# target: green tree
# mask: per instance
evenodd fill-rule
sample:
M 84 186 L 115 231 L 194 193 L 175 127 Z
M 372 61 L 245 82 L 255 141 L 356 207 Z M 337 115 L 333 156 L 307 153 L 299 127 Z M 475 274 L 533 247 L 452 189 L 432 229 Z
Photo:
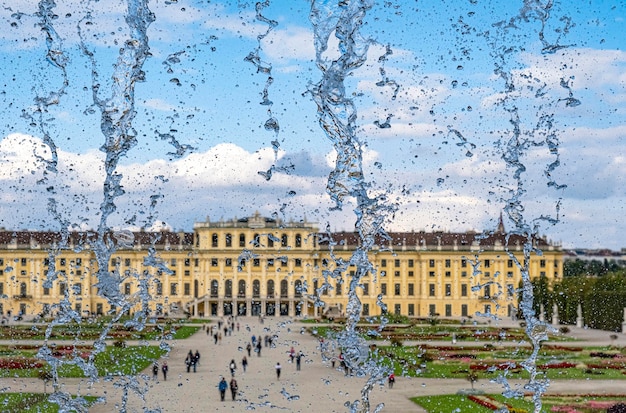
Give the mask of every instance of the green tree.
M 554 283 L 552 293 L 554 300 L 557 304 L 561 323 L 566 324 L 575 324 L 577 316 L 578 304 L 584 304 L 587 297 L 591 294 L 596 278 L 589 277 L 582 275 L 566 277 L 559 281 Z M 583 316 L 587 306 L 583 305 Z

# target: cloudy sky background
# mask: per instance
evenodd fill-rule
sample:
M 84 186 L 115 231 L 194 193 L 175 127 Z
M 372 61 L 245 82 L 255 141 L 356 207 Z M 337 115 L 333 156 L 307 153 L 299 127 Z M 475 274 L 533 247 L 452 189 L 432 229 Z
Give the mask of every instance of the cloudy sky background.
M 373 193 L 385 193 L 398 210 L 389 224 L 389 230 L 467 231 L 493 228 L 515 182 L 501 155 L 511 133 L 510 116 L 501 103 L 504 97 L 518 108 L 525 147 L 521 159 L 524 166 L 524 217 L 529 223 L 543 215 L 560 219 L 555 225 L 540 223 L 540 233 L 567 247 L 626 248 L 624 210 L 626 199 L 626 57 L 622 35 L 626 6 L 597 2 L 581 7 L 556 4 L 543 32 L 547 43 L 566 46 L 552 54 L 541 54 L 540 23 L 531 12 L 504 35 L 495 24 L 520 15 L 522 4 L 479 0 L 420 3 L 412 1 L 376 3 L 365 17 L 364 34 L 372 39 L 366 64 L 345 81 L 358 110 L 358 136 L 363 144 L 363 168 Z M 228 2 L 170 1 L 149 3 L 156 17 L 148 32 L 151 56 L 144 63 L 145 81 L 136 85 L 135 97 L 137 144 L 118 166 L 125 194 L 116 200 L 118 210 L 109 225 L 123 228 L 158 227 L 161 221 L 174 230 L 190 231 L 194 221 L 248 216 L 256 211 L 288 220 L 307 219 L 336 230 L 352 230 L 355 220 L 351 205 L 334 212 L 325 188 L 335 157 L 331 144 L 318 125 L 315 105 L 306 90 L 322 77 L 315 56 L 308 1 L 273 1 L 262 13 L 279 24 L 261 43 L 260 57 L 272 67 L 273 84 L 268 89 L 272 113 L 281 126 L 278 134 L 264 129 L 268 107 L 260 104 L 267 77 L 243 59 L 258 46 L 257 38 L 268 26 L 255 19 L 254 2 Z M 46 40 L 34 2 L 18 1 L 0 10 L 0 138 L 0 225 L 12 229 L 94 228 L 98 225 L 104 175 L 100 113 L 93 100 L 92 66 L 79 47 L 78 26 L 95 60 L 100 99 L 109 97 L 113 66 L 128 35 L 123 3 L 112 2 L 59 4 L 52 24 L 63 44 L 68 84 L 57 103 L 40 113 L 34 104 L 36 96 L 48 96 L 63 87 L 63 72 L 46 60 Z M 549 178 L 566 189 L 550 188 L 544 170 L 556 159 L 545 143 L 546 124 L 536 127 L 543 116 L 551 116 L 560 163 Z M 44 170 L 52 152 L 42 139 L 46 132 L 59 150 L 57 172 Z M 506 95 L 504 80 L 494 74 L 494 67 L 502 61 L 516 88 Z M 275 172 L 269 181 L 259 174 L 275 164 L 290 172 Z M 385 77 L 400 85 L 395 98 L 393 86 L 377 86 Z M 172 139 L 189 148 L 178 155 Z M 336 41 L 331 41 L 328 57 L 336 56 Z M 571 96 L 582 102 L 577 106 L 565 105 Z M 375 126 L 389 119 L 389 129 Z M 384 59 L 387 44 L 393 53 Z M 501 50 L 513 50 L 502 59 Z

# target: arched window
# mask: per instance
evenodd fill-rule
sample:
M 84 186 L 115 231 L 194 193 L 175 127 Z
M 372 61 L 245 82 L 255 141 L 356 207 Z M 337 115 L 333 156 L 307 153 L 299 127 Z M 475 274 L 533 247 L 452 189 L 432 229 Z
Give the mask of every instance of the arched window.
M 238 285 L 238 297 L 243 298 L 245 298 L 246 294 L 246 284 L 245 280 L 239 280 Z
M 288 245 L 288 235 L 286 234 L 282 234 L 281 237 L 281 247 L 287 247 Z
M 211 245 L 213 248 L 217 248 L 218 246 L 218 235 L 217 233 L 213 233 L 211 237 Z
M 260 281 L 258 280 L 253 280 L 252 286 L 252 290 L 253 298 L 259 298 L 260 296 Z
M 20 285 L 20 296 L 25 297 L 27 294 L 27 284 L 24 282 L 23 281 Z
M 210 284 L 210 294 L 211 298 L 215 298 L 218 297 L 218 291 L 219 285 L 217 280 L 212 280 Z
M 226 247 L 232 247 L 232 234 L 228 233 L 227 233 L 225 237 L 225 241 Z
M 225 283 L 225 297 L 230 298 L 232 298 L 233 283 L 232 280 L 226 280 Z
M 274 238 L 273 234 L 268 234 L 267 239 L 267 245 L 269 248 L 273 248 L 274 246 Z
M 239 247 L 245 247 L 246 245 L 246 239 L 245 234 L 240 234 L 239 237 Z
M 297 297 L 302 297 L 303 293 L 303 288 L 302 281 L 300 280 L 296 280 L 294 283 L 294 296 Z
M 295 237 L 295 247 L 298 248 L 302 247 L 302 238 L 301 234 L 296 234 Z
M 268 280 L 267 283 L 267 297 L 273 298 L 275 293 L 275 284 L 273 280 Z
M 260 247 L 260 237 L 258 233 L 255 233 L 253 236 L 253 247 Z
M 280 292 L 281 298 L 285 298 L 288 297 L 288 281 L 286 280 L 281 280 L 280 287 Z

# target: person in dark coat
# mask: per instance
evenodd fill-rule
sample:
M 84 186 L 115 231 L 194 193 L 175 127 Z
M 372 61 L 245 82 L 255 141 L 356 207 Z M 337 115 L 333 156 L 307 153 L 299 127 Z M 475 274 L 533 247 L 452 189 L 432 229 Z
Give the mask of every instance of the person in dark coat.
M 222 377 L 218 385 L 218 389 L 220 393 L 220 397 L 221 401 L 224 401 L 225 397 L 225 393 L 228 387 L 228 383 L 226 381 L 224 377 Z
M 246 370 L 248 363 L 247 357 L 244 355 L 242 359 L 241 363 L 243 370 L 244 374 L 246 371 Z
M 153 380 L 157 380 L 158 379 L 158 375 L 159 369 L 158 363 L 155 362 L 153 365 L 152 369 L 153 375 Z
M 167 378 L 167 373 L 169 368 L 168 367 L 167 362 L 163 362 L 163 364 L 161 368 L 163 374 L 164 380 L 165 382 Z
M 185 363 L 187 367 L 187 372 L 189 373 L 195 357 L 191 349 L 189 352 L 185 360 Z
M 303 356 L 303 354 L 302 352 L 298 352 L 295 357 L 296 365 L 296 370 L 299 371 L 301 370 L 301 360 Z
M 230 387 L 232 399 L 234 402 L 236 399 L 236 397 L 238 389 L 238 384 L 235 378 L 233 377 L 230 382 Z

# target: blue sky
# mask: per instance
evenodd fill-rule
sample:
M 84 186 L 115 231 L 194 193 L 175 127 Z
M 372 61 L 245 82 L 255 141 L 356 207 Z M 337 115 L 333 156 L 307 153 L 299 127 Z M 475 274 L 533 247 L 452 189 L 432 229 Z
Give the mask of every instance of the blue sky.
M 533 143 L 525 152 L 522 161 L 526 166 L 523 203 L 527 220 L 558 213 L 559 224 L 540 226 L 541 233 L 567 247 L 626 247 L 624 215 L 626 171 L 625 165 L 626 67 L 623 33 L 626 4 L 600 1 L 554 5 L 543 31 L 546 43 L 567 46 L 552 54 L 541 54 L 539 14 L 529 11 L 502 37 L 496 24 L 521 15 L 522 2 L 468 1 L 437 2 L 376 2 L 364 19 L 363 33 L 371 39 L 367 63 L 346 80 L 346 89 L 353 97 L 358 110 L 357 135 L 364 144 L 364 169 L 373 191 L 385 191 L 399 209 L 389 229 L 466 231 L 493 228 L 515 180 L 502 160 L 502 145 L 511 135 L 509 116 L 500 103 L 504 96 L 518 108 L 524 138 Z M 290 219 L 306 218 L 337 229 L 352 229 L 354 217 L 350 207 L 334 213 L 324 187 L 334 159 L 331 145 L 318 125 L 316 108 L 306 90 L 322 77 L 315 60 L 309 1 L 272 1 L 262 13 L 279 24 L 261 43 L 260 57 L 272 66 L 273 83 L 268 90 L 272 113 L 281 126 L 278 135 L 264 129 L 268 106 L 259 105 L 267 77 L 243 59 L 258 46 L 257 38 L 268 26 L 255 20 L 254 2 L 236 1 L 179 1 L 149 3 L 157 19 L 148 28 L 150 55 L 144 65 L 145 81 L 136 85 L 134 126 L 138 142 L 119 166 L 126 194 L 117 200 L 118 210 L 110 225 L 124 227 L 151 227 L 157 219 L 174 229 L 191 230 L 193 221 L 248 216 L 256 210 Z M 95 227 L 102 198 L 103 162 L 100 114 L 93 108 L 91 65 L 78 46 L 77 24 L 91 10 L 91 25 L 82 20 L 87 48 L 95 54 L 101 98 L 109 96 L 112 67 L 128 35 L 123 2 L 65 2 L 57 6 L 53 26 L 59 34 L 67 57 L 68 85 L 58 104 L 48 108 L 43 126 L 59 150 L 59 171 L 40 184 L 44 169 L 35 154 L 48 158 L 40 124 L 31 125 L 39 115 L 33 108 L 35 98 L 59 90 L 63 83 L 62 72 L 46 60 L 46 44 L 33 1 L 17 1 L 2 7 L 0 45 L 0 139 L 2 189 L 0 223 L 5 228 L 28 229 L 56 228 L 69 223 L 76 227 Z M 544 171 L 555 158 L 541 140 L 546 128 L 534 128 L 541 116 L 552 116 L 560 163 L 551 177 L 568 188 L 557 191 L 548 187 Z M 258 173 L 274 163 L 273 139 L 279 141 L 278 165 L 294 165 L 291 174 L 277 173 L 267 182 Z M 501 51 L 509 47 L 505 67 L 517 89 L 506 96 L 504 81 L 493 73 Z M 192 148 L 179 158 L 170 154 L 176 149 L 160 136 L 166 133 Z M 50 196 L 57 200 L 62 222 L 52 219 L 46 208 Z M 390 86 L 378 87 L 382 67 L 386 77 L 400 84 L 396 99 Z M 565 105 L 569 92 L 582 103 L 574 107 Z M 391 128 L 379 129 L 373 122 L 383 123 L 389 116 Z M 387 44 L 394 53 L 380 63 Z M 464 145 L 451 130 L 459 131 L 468 142 Z M 159 195 L 156 207 L 150 207 L 153 195 Z M 331 57 L 337 41 L 330 41 Z

